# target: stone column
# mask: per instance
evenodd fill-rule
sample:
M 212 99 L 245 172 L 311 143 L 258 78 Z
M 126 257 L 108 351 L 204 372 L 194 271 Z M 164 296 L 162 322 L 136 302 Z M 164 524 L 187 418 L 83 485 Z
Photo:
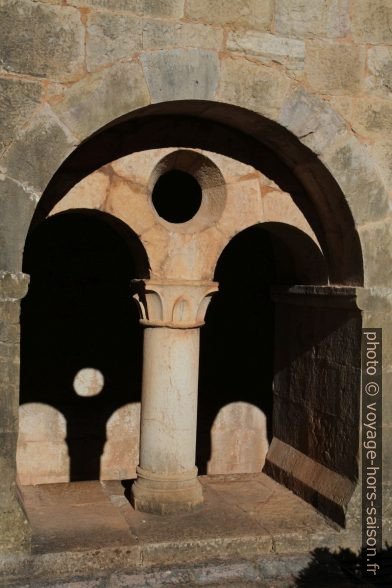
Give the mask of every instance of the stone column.
M 19 494 L 16 481 L 16 451 L 18 431 L 20 334 L 20 301 L 25 295 L 28 288 L 29 276 L 21 273 L 16 274 L 0 271 L 0 364 L 1 370 L 0 393 L 0 552 L 8 551 L 13 553 L 23 550 L 28 550 L 30 546 L 31 530 Z
M 141 417 L 140 464 L 137 469 L 137 479 L 133 486 L 133 503 L 137 510 L 162 514 L 189 511 L 200 505 L 203 500 L 202 489 L 197 477 L 197 469 L 195 465 L 199 353 L 199 337 L 210 297 L 217 289 L 217 284 L 212 282 L 186 281 L 181 282 L 144 280 L 135 282 L 138 291 L 135 295 L 142 313 L 141 323 L 145 326 L 144 339 Z

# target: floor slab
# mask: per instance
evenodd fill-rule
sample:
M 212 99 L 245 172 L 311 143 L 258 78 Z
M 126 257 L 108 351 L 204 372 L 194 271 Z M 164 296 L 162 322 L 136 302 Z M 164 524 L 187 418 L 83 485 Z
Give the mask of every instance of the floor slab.
M 272 562 L 282 558 L 289 562 L 308 556 L 311 549 L 342 543 L 342 534 L 338 532 L 312 507 L 262 473 L 225 476 L 200 476 L 205 499 L 203 506 L 193 513 L 163 516 L 136 512 L 129 501 L 130 483 L 115 481 L 76 482 L 68 484 L 54 484 L 22 487 L 22 493 L 25 506 L 33 531 L 33 552 L 28 558 L 0 563 L 4 575 L 23 577 L 27 573 L 37 578 L 50 574 L 54 565 L 61 579 L 76 574 L 118 574 L 153 569 L 158 566 L 193 566 L 215 561 L 248 561 L 250 566 L 263 557 Z

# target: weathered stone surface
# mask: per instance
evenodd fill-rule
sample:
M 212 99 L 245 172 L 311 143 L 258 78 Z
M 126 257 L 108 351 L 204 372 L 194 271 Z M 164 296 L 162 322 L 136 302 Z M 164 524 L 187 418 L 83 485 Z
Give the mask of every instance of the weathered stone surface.
M 106 211 L 121 219 L 126 223 L 139 235 L 150 228 L 157 222 L 157 218 L 152 207 L 148 201 L 146 190 L 141 186 L 136 185 L 115 175 L 112 181 L 105 208 Z
M 239 106 L 253 110 L 267 117 L 276 118 L 284 101 L 290 86 L 290 80 L 277 71 L 273 69 L 256 64 L 243 59 L 225 58 L 222 63 L 221 80 L 219 90 L 219 100 L 224 102 L 233 103 Z
M 314 90 L 323 94 L 331 95 L 338 94 L 355 94 L 359 92 L 364 74 L 365 54 L 365 49 L 357 46 L 318 41 L 312 41 L 308 43 L 305 61 L 305 72 L 309 83 Z
M 142 44 L 142 21 L 127 15 L 102 12 L 103 13 L 93 13 L 88 17 L 86 53 L 87 67 L 89 71 L 93 71 L 101 66 L 103 66 L 125 58 L 130 58 L 135 52 L 140 51 Z
M 299 37 L 314 37 L 319 36 L 331 38 L 336 38 L 343 37 L 347 34 L 349 27 L 349 0 L 312 0 L 312 3 L 305 0 L 277 0 L 275 10 L 275 29 L 277 33 Z
M 35 207 L 36 202 L 34 198 L 19 184 L 10 179 L 3 176 L 0 180 L 0 200 L 2 212 L 0 216 L 0 268 L 11 271 L 20 271 L 22 264 L 22 259 L 24 244 L 27 233 Z
M 327 167 L 338 181 L 351 209 L 356 222 L 358 224 L 379 220 L 388 214 L 390 207 L 389 199 L 384 186 L 376 170 L 368 148 L 350 137 L 339 142 L 328 151 L 322 158 Z
M 90 209 L 103 210 L 108 193 L 110 181 L 108 175 L 102 172 L 98 171 L 79 182 L 55 205 L 50 214 L 56 214 L 65 210 L 81 208 L 86 209 Z
M 180 18 L 183 16 L 184 0 L 97 0 L 68 0 L 68 4 L 80 7 L 88 7 L 100 9 L 106 9 L 116 11 L 122 11 L 137 15 L 146 16 L 168 18 Z
M 56 111 L 60 117 L 77 136 L 84 139 L 103 126 L 120 116 L 128 113 L 149 103 L 149 95 L 145 83 L 142 71 L 139 65 L 135 63 L 121 63 L 99 73 L 89 75 L 69 88 L 64 97 L 63 101 L 56 106 Z
M 265 31 L 270 29 L 272 16 L 272 4 L 271 0 L 264 0 L 261 2 L 258 0 L 222 0 L 218 3 L 213 0 L 188 0 L 186 7 L 186 16 L 192 19 L 201 20 L 208 23 L 220 25 L 229 25 Z
M 214 226 L 199 233 L 191 234 L 173 233 L 169 241 L 167 249 L 167 255 L 162 266 L 159 270 L 162 276 L 166 276 L 170 279 L 184 279 L 193 280 L 204 279 L 209 280 L 213 279 L 213 273 L 218 258 L 226 243 L 225 236 Z
M 39 83 L 13 78 L 0 78 L 0 100 L 2 111 L 2 115 L 0 119 L 0 151 L 12 141 L 19 128 L 28 121 L 39 104 L 42 93 L 42 88 Z
M 38 484 L 43 478 L 49 483 L 59 483 L 69 481 L 69 477 L 64 473 L 69 471 L 70 463 L 67 446 L 65 441 L 66 433 L 66 420 L 60 412 L 51 406 L 39 403 L 28 403 L 19 407 L 19 430 L 17 450 L 17 465 L 20 484 Z
M 147 186 L 151 177 L 152 171 L 160 160 L 174 150 L 174 148 L 164 148 L 160 149 L 152 149 L 147 151 L 131 153 L 131 155 L 123 157 L 111 163 L 111 167 L 115 174 L 135 184 L 139 184 L 140 186 Z
M 179 22 L 172 22 L 164 20 L 145 20 L 143 26 L 143 49 L 161 49 L 174 47 L 207 49 L 218 50 L 222 47 L 223 39 L 223 30 L 202 24 Z
M 237 233 L 255 224 L 264 220 L 263 213 L 260 186 L 258 179 L 253 178 L 251 179 L 245 179 L 242 181 L 227 185 L 227 204 L 223 213 L 217 225 L 219 229 L 225 236 L 227 242 Z
M 161 51 L 149 54 L 143 54 L 141 58 L 145 75 L 150 92 L 152 102 L 159 102 L 167 100 L 196 99 L 210 99 L 214 97 L 218 82 L 218 71 L 219 65 L 218 56 L 214 53 L 205 51 L 176 49 L 169 51 Z
M 348 96 L 334 96 L 330 98 L 329 102 L 333 109 L 342 116 L 345 120 L 350 122 L 352 120 L 353 106 L 353 102 L 354 102 L 352 98 Z
M 72 7 L 43 4 L 27 0 L 0 0 L 0 20 L 2 24 L 2 33 L 0 39 L 0 63 L 6 71 L 22 73 L 59 80 L 67 80 L 72 79 L 82 72 L 84 53 L 84 31 L 79 12 Z
M 367 65 L 369 76 L 366 81 L 368 88 L 373 92 L 382 96 L 390 97 L 392 94 L 392 47 L 388 46 L 375 46 L 368 49 Z
M 22 299 L 27 293 L 29 282 L 29 276 L 21 272 L 12 272 L 0 270 L 0 302 L 4 304 L 11 304 L 12 307 L 15 302 Z M 13 323 L 18 324 L 19 314 L 18 308 L 16 306 L 9 310 L 7 321 Z M 7 311 L 5 311 L 6 317 L 7 315 Z M 4 313 L 2 318 L 4 321 Z
M 372 146 L 371 149 L 380 170 L 380 173 L 386 183 L 387 186 L 392 187 L 392 139 L 383 139 L 379 141 L 376 140 Z
M 228 34 L 227 47 L 230 51 L 238 51 L 246 54 L 255 55 L 264 63 L 276 62 L 285 65 L 289 69 L 302 70 L 304 66 L 305 50 L 305 43 L 300 40 L 282 37 L 267 33 L 262 33 L 251 31 L 241 32 L 237 31 L 233 31 Z
M 381 286 L 392 287 L 392 223 L 390 218 L 386 220 L 364 226 L 359 228 L 359 233 L 362 245 L 364 259 L 365 275 L 365 286 Z
M 308 147 L 317 154 L 321 153 L 335 137 L 345 129 L 345 123 L 341 118 L 326 102 L 319 98 L 306 92 L 304 89 L 298 89 L 286 100 L 279 117 L 279 122 L 298 137 Z
M 291 195 L 280 191 L 281 190 L 275 190 L 265 193 L 262 198 L 263 216 L 264 222 L 276 222 L 285 223 L 296 227 L 306 234 L 319 246 L 318 241 L 311 227 L 299 207 L 295 204 Z
M 7 174 L 25 185 L 27 190 L 36 195 L 40 195 L 59 166 L 78 143 L 68 130 L 59 120 L 48 106 L 38 112 L 26 129 L 22 131 L 6 153 L 0 165 Z
M 353 115 L 352 126 L 360 135 L 369 136 L 383 134 L 390 136 L 392 132 L 392 105 L 391 101 L 364 98 L 356 101 L 356 103 Z
M 266 416 L 258 407 L 246 402 L 232 402 L 223 407 L 216 416 L 211 431 L 211 442 L 214 449 L 211 454 L 207 469 L 208 474 L 260 472 L 264 464 L 266 454 L 268 449 L 267 428 Z
M 388 0 L 361 0 L 360 2 L 356 2 L 353 8 L 351 16 L 351 28 L 353 39 L 356 41 L 366 43 L 383 43 L 392 44 L 392 3 Z

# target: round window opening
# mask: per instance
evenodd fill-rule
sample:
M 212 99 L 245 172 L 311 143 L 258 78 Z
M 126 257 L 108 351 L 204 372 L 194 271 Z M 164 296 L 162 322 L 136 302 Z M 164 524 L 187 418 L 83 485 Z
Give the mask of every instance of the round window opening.
M 152 203 L 159 216 L 165 220 L 172 223 L 183 223 L 192 219 L 196 214 L 201 206 L 202 198 L 202 191 L 200 186 L 196 179 L 191 175 L 180 170 L 170 170 L 160 176 L 155 184 L 152 194 Z

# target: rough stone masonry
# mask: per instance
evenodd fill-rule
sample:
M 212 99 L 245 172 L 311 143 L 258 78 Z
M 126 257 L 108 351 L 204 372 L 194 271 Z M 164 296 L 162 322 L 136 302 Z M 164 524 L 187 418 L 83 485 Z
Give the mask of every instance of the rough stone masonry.
M 387 392 L 392 372 L 392 234 L 391 211 L 392 169 L 392 2 L 381 0 L 0 0 L 0 372 L 0 552 L 15 554 L 31 550 L 31 530 L 17 485 L 71 481 L 76 438 L 88 444 L 98 466 L 97 480 L 135 477 L 137 469 L 140 508 L 166 512 L 167 502 L 181 509 L 199 507 L 202 501 L 195 462 L 204 455 L 208 474 L 266 472 L 339 525 L 355 529 L 360 515 L 360 325 L 383 328 L 384 387 Z M 139 300 L 146 344 L 141 382 L 142 398 L 108 409 L 103 394 L 118 394 L 105 363 L 87 366 L 68 346 L 65 356 L 51 357 L 53 380 L 46 379 L 45 354 L 55 347 L 38 316 L 45 322 L 45 265 L 60 249 L 72 258 L 73 216 L 77 213 L 101 222 L 132 244 L 133 279 L 143 279 L 144 290 Z M 183 224 L 161 218 L 151 200 L 158 179 L 174 170 L 187 174 L 201 187 L 201 208 Z M 390 536 L 390 508 L 392 403 L 385 392 L 383 420 L 385 540 Z M 181 376 L 181 366 L 160 366 L 155 343 L 167 331 L 162 348 L 183 350 L 190 369 Z M 56 251 L 52 241 L 45 241 L 35 258 L 32 244 L 46 228 L 63 222 L 63 243 Z M 85 398 L 79 401 L 71 383 L 81 368 L 97 368 L 92 380 L 84 380 Z M 108 415 L 100 424 L 100 450 L 94 449 L 94 427 L 80 424 L 87 413 Z M 90 412 L 88 390 L 100 369 L 106 386 Z M 241 360 L 234 393 L 221 374 Z M 176 419 L 172 404 L 159 405 L 159 389 L 178 394 Z M 58 266 L 56 295 L 65 292 L 67 275 Z M 202 288 L 208 296 L 219 287 L 208 308 L 197 294 Z M 216 358 L 203 373 L 203 348 Z M 84 291 L 104 280 L 99 269 Z M 60 335 L 71 319 L 57 316 Z M 74 263 L 70 280 L 82 293 Z M 195 434 L 205 428 L 206 453 Z M 200 343 L 201 368 L 197 365 L 199 329 L 205 320 Z M 125 365 L 108 352 L 116 373 Z M 129 392 L 138 379 L 128 373 L 129 384 L 120 384 Z M 193 395 L 183 413 L 181 401 L 191 389 Z M 136 251 L 149 261 L 141 272 Z M 62 365 L 72 365 L 74 372 L 61 376 Z M 193 341 L 192 351 L 184 352 L 186 336 Z M 93 321 L 84 327 L 94 333 Z

